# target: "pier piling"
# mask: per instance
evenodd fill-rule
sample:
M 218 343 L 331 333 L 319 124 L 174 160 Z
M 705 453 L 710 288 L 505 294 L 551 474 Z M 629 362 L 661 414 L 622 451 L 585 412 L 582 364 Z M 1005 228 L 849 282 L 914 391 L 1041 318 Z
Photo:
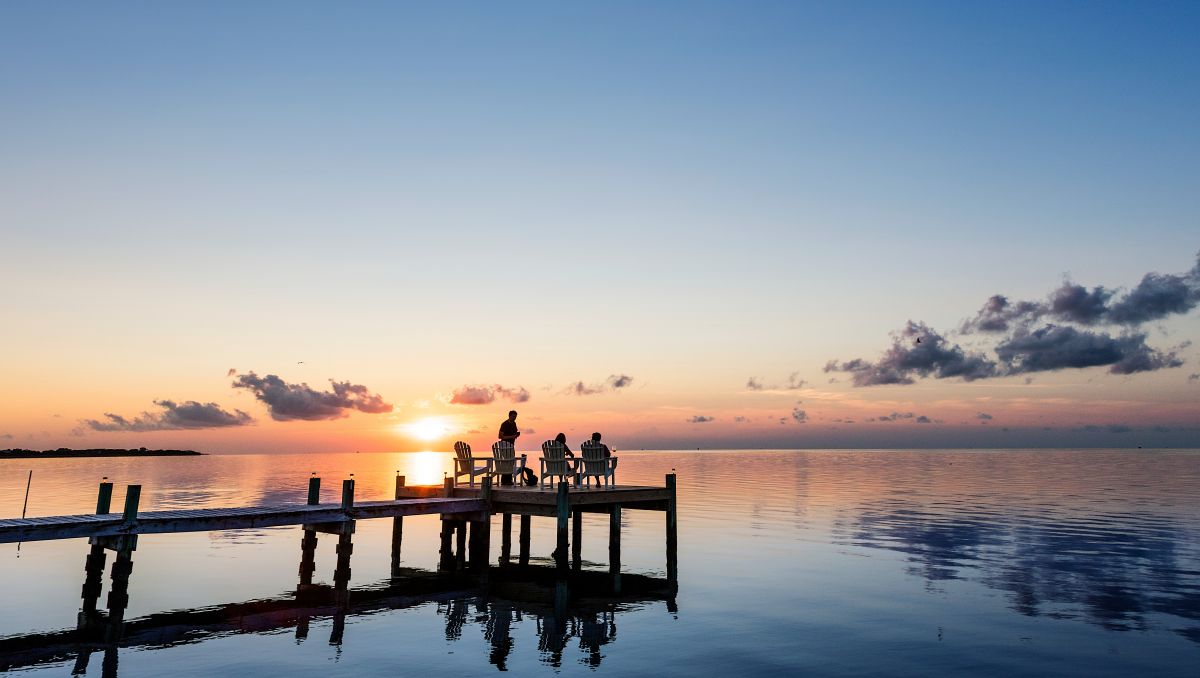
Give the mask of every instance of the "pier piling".
M 315 552 L 318 541 L 316 530 L 304 528 L 301 543 L 301 560 L 299 568 L 299 587 L 298 592 L 312 585 L 313 575 L 315 568 Z M 314 476 L 309 478 L 307 505 L 319 505 L 321 478 Z
M 572 511 L 572 540 L 571 544 L 572 562 L 572 569 L 577 571 L 581 569 L 582 565 L 581 553 L 582 547 L 582 513 L 579 509 Z
M 559 482 L 557 489 L 556 507 L 557 525 L 557 535 L 555 555 L 556 565 L 560 568 L 567 567 L 568 549 L 568 525 L 570 509 L 568 483 Z
M 526 566 L 529 564 L 530 550 L 531 516 L 527 514 L 520 515 L 519 532 L 519 565 Z
M 401 548 L 403 532 L 403 516 L 398 516 L 393 518 L 391 552 L 391 575 L 394 577 L 399 576 L 399 572 L 401 557 Z M 397 474 L 395 482 L 395 499 L 400 500 L 403 495 L 403 489 L 405 485 L 405 476 Z
M 512 513 L 503 513 L 501 525 L 501 546 L 500 565 L 509 565 L 511 560 L 512 532 Z
M 610 507 L 609 518 L 609 570 L 612 577 L 613 592 L 619 594 L 621 590 L 621 508 L 620 504 L 615 504 Z
M 667 578 L 673 585 L 677 585 L 678 575 L 677 542 L 677 500 L 676 473 L 666 474 L 665 482 L 668 493 L 666 516 L 666 546 Z

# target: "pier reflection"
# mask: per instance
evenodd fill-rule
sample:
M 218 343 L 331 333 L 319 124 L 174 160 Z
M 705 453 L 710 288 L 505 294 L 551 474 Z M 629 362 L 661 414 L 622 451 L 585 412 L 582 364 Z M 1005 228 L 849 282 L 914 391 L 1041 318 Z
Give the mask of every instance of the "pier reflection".
M 314 620 L 330 630 L 327 642 L 342 651 L 342 643 L 355 627 L 346 620 L 432 604 L 445 625 L 445 640 L 459 643 L 482 642 L 488 644 L 488 662 L 498 670 L 506 670 L 514 652 L 537 650 L 541 663 L 561 667 L 565 650 L 576 644 L 584 654 L 580 662 L 597 668 L 616 639 L 619 614 L 661 603 L 670 614 L 677 611 L 670 583 L 665 579 L 625 574 L 622 579 L 622 594 L 612 595 L 612 578 L 605 572 L 577 572 L 564 579 L 554 567 L 492 567 L 485 580 L 465 573 L 437 573 L 415 570 L 368 587 L 339 590 L 336 586 L 308 585 L 287 596 L 156 614 L 129 620 L 122 619 L 123 609 L 81 614 L 76 629 L 0 638 L 0 672 L 59 663 L 72 667 L 72 675 L 117 676 L 122 650 L 151 650 L 198 643 L 220 636 L 245 633 L 270 633 L 294 628 L 297 642 L 308 642 Z

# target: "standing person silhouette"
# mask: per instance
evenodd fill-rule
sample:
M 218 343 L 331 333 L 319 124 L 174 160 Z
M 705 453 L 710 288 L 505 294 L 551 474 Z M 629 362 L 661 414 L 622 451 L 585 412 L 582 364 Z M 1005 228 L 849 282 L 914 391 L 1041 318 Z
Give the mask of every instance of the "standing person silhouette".
M 508 413 L 508 418 L 500 424 L 498 435 L 499 440 L 512 442 L 515 446 L 516 439 L 521 435 L 516 423 L 516 419 L 518 415 L 517 411 L 513 410 Z
M 516 424 L 517 412 L 515 410 L 508 412 L 508 418 L 499 426 L 498 436 L 499 440 L 513 443 L 515 452 L 515 444 L 516 440 L 521 434 Z M 512 485 L 516 479 L 513 475 L 505 474 L 500 477 L 501 485 Z

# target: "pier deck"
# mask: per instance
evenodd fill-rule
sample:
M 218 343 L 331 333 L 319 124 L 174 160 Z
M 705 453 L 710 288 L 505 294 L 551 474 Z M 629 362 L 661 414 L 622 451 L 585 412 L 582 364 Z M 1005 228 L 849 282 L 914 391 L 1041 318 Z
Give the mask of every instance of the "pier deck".
M 449 515 L 478 513 L 486 510 L 486 504 L 479 498 L 445 498 L 432 496 L 412 499 L 360 502 L 346 509 L 340 504 L 292 505 L 137 512 L 135 520 L 127 521 L 122 514 L 95 514 L 0 520 L 0 543 L 28 542 L 42 540 L 188 532 L 347 522 L 362 519 L 438 514 Z

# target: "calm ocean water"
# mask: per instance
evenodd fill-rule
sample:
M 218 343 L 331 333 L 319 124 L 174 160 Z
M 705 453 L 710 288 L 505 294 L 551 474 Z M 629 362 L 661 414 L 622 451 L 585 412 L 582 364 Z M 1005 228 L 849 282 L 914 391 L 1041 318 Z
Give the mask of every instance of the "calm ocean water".
M 303 623 L 290 614 L 247 620 L 239 626 L 178 628 L 122 646 L 103 666 L 98 653 L 85 675 L 156 676 L 262 676 L 489 675 L 501 670 L 538 674 L 679 675 L 963 675 L 1194 676 L 1200 663 L 1200 451 L 918 451 L 620 452 L 620 482 L 658 485 L 673 468 L 679 475 L 679 591 L 674 601 L 652 598 L 572 607 L 565 618 L 549 604 L 470 594 L 380 600 L 352 610 L 343 623 L 320 611 Z M 354 472 L 360 500 L 389 498 L 397 469 L 413 484 L 441 482 L 450 454 L 415 453 L 32 461 L 0 461 L 0 517 L 19 517 L 28 469 L 34 469 L 29 516 L 91 512 L 97 483 L 105 475 L 117 484 L 116 508 L 125 483 L 143 484 L 143 509 L 303 502 L 309 472 L 323 476 L 328 502 L 343 478 Z M 296 586 L 300 528 L 271 529 L 141 537 L 134 558 L 127 619 L 266 599 L 287 600 Z M 0 639 L 74 627 L 87 546 L 82 539 L 0 547 Z M 663 513 L 624 512 L 623 572 L 664 577 Z M 376 588 L 389 577 L 391 520 L 360 521 L 354 540 L 351 589 Z M 437 517 L 406 518 L 403 566 L 434 570 L 437 560 Z M 586 569 L 607 569 L 607 518 L 584 519 L 583 557 Z M 533 519 L 534 562 L 548 563 L 554 540 L 552 519 Z M 70 675 L 76 659 L 61 657 L 14 667 L 13 673 Z M 334 565 L 333 537 L 320 537 L 316 579 L 330 582 Z M 493 562 L 501 541 L 493 534 Z

